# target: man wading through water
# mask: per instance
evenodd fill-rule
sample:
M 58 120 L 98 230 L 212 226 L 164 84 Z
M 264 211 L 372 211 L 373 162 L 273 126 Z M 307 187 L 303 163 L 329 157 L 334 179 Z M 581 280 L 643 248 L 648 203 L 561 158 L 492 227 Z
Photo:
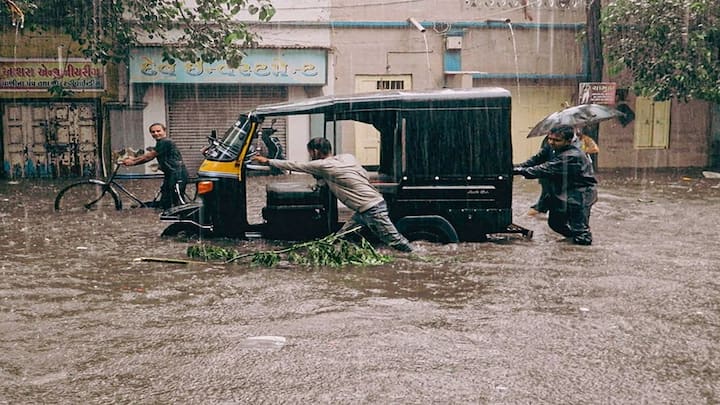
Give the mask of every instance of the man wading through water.
M 405 237 L 398 232 L 389 217 L 386 203 L 380 193 L 373 187 L 369 181 L 367 173 L 351 154 L 332 155 L 332 147 L 329 141 L 324 138 L 317 137 L 310 140 L 306 146 L 311 159 L 311 162 L 297 162 L 267 158 L 262 156 L 255 156 L 251 159 L 260 163 L 266 163 L 278 169 L 305 172 L 323 180 L 328 186 L 330 190 L 342 203 L 355 212 L 351 219 L 345 223 L 338 233 L 351 229 L 359 225 L 366 226 L 382 241 L 388 245 L 400 251 L 409 252 L 413 251 L 413 247 Z
M 145 154 L 137 157 L 128 157 L 123 160 L 123 164 L 127 166 L 132 166 L 148 162 L 157 158 L 160 170 L 164 173 L 164 177 L 161 187 L 161 198 L 159 204 L 160 208 L 165 210 L 180 203 L 179 194 L 184 194 L 188 180 L 188 172 L 182 160 L 181 154 L 174 142 L 167 137 L 165 124 L 155 123 L 149 126 L 149 131 L 152 137 L 156 140 L 156 144 L 154 148 L 150 148 Z
M 596 180 L 593 173 L 592 164 L 587 154 L 573 144 L 574 128 L 569 126 L 552 128 L 547 138 L 548 143 L 552 149 L 552 153 L 545 149 L 521 164 L 513 168 L 513 173 L 518 174 L 530 179 L 548 179 L 547 202 L 549 210 L 548 224 L 554 231 L 572 239 L 573 243 L 581 245 L 590 245 L 592 241 L 592 236 L 589 225 L 589 221 L 592 205 L 597 201 Z

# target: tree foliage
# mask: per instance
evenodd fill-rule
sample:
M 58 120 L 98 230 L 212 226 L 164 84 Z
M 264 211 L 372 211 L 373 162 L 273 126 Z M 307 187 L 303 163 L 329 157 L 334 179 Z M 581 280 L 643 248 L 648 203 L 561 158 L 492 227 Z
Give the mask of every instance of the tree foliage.
M 659 100 L 667 100 L 675 97 L 682 100 L 697 99 L 720 102 L 720 0 L 613 0 L 603 11 L 601 27 L 606 55 L 613 75 L 625 68 L 632 76 L 635 93 Z
M 261 22 L 268 22 L 276 11 L 269 0 L 34 0 L 4 0 L 5 7 L 0 6 L 1 23 L 12 24 L 19 30 L 39 31 L 52 27 L 61 29 L 79 43 L 84 56 L 101 63 L 126 61 L 130 47 L 144 45 L 158 45 L 163 47 L 163 57 L 170 62 L 176 60 L 212 62 L 223 59 L 235 68 L 245 55 L 243 51 L 256 45 L 259 36 L 248 29 L 247 14 Z M 244 14 L 246 21 L 240 19 Z

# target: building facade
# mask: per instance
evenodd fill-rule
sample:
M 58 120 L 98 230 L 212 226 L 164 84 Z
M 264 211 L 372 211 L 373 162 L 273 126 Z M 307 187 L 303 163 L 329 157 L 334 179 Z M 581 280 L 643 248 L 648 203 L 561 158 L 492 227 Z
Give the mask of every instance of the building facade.
M 2 123 L 0 130 L 0 154 L 2 161 L 0 176 L 13 178 L 20 177 L 46 177 L 87 176 L 94 175 L 100 165 L 98 159 L 103 141 L 104 127 L 103 105 L 108 102 L 117 99 L 117 70 L 115 66 L 103 66 L 81 57 L 78 49 L 67 36 L 51 31 L 18 34 L 14 31 L 0 31 L 0 116 Z M 51 93 L 48 89 L 56 89 L 56 93 Z
M 584 39 L 586 16 L 585 2 L 578 0 L 546 0 L 534 2 L 515 0 L 476 0 L 414 1 L 411 8 L 406 2 L 378 2 L 358 4 L 348 0 L 337 0 L 331 8 L 333 56 L 336 73 L 335 89 L 339 92 L 352 92 L 383 88 L 423 88 L 500 86 L 510 90 L 513 96 L 512 107 L 513 156 L 515 162 L 522 162 L 538 150 L 541 139 L 525 137 L 530 129 L 545 116 L 566 106 L 580 103 L 579 84 L 589 81 L 588 51 Z M 598 142 L 602 151 L 596 158 L 599 168 L 663 168 L 720 166 L 720 128 L 716 119 L 718 107 L 703 101 L 682 102 L 675 100 L 659 103 L 637 97 L 626 88 L 631 86 L 626 77 L 609 77 L 606 73 L 604 81 L 617 85 L 616 96 L 607 103 L 628 110 L 628 121 L 613 120 L 600 125 Z M 372 139 L 362 135 L 354 143 L 358 156 L 371 155 L 362 151 L 373 147 Z
M 154 144 L 146 128 L 154 122 L 166 123 L 171 137 L 178 143 L 191 173 L 196 172 L 202 158 L 200 152 L 213 130 L 220 136 L 240 114 L 260 104 L 326 95 L 388 90 L 499 86 L 512 92 L 513 161 L 521 162 L 537 151 L 541 139 L 525 137 L 534 124 L 549 113 L 580 102 L 579 84 L 588 81 L 588 53 L 583 39 L 586 17 L 583 0 L 413 0 L 394 2 L 375 0 L 274 0 L 277 12 L 270 23 L 258 23 L 249 14 L 243 19 L 261 38 L 258 48 L 249 50 L 241 67 L 232 70 L 222 60 L 212 64 L 177 62 L 171 66 L 162 61 L 156 44 L 149 42 L 133 50 L 128 66 L 96 66 L 85 60 L 72 57 L 74 45 L 62 36 L 16 35 L 14 31 L 4 32 L 0 52 L 0 100 L 2 116 L 2 176 L 11 177 L 92 175 L 112 151 L 126 147 L 145 148 Z M 606 77 L 605 81 L 617 83 L 617 97 L 609 103 L 625 107 L 635 119 L 602 123 L 599 132 L 598 168 L 645 167 L 705 167 L 717 164 L 720 133 L 716 119 L 718 107 L 702 101 L 657 103 L 634 96 L 622 78 Z M 305 142 L 323 128 L 310 117 L 287 119 L 274 123 L 289 159 L 306 159 Z M 342 150 L 355 153 L 365 165 L 374 165 L 378 159 L 378 141 L 375 129 L 358 125 L 340 128 Z M 46 90 L 59 80 L 73 93 L 54 97 Z M 132 168 L 139 174 L 150 174 L 148 167 Z
M 118 122 L 126 122 L 129 114 L 136 118 L 130 122 L 142 123 L 142 129 L 132 132 L 143 136 L 128 139 L 113 137 L 113 147 L 118 148 L 127 143 L 150 145 L 154 143 L 146 130 L 154 122 L 167 123 L 168 133 L 178 145 L 191 175 L 195 174 L 202 160 L 201 150 L 207 143 L 207 136 L 214 132 L 219 136 L 237 120 L 238 116 L 258 105 L 333 93 L 327 88 L 332 72 L 327 58 L 331 48 L 328 28 L 330 3 L 304 0 L 274 2 L 277 12 L 270 24 L 252 24 L 253 17 L 247 15 L 247 22 L 262 39 L 257 49 L 249 49 L 239 68 L 231 68 L 223 60 L 210 64 L 201 62 L 189 63 L 179 61 L 171 65 L 164 63 L 157 47 L 150 43 L 145 47 L 134 49 L 129 62 L 129 91 L 126 111 L 118 111 Z M 303 141 L 308 137 L 308 121 L 285 119 L 275 123 L 276 133 L 289 156 L 305 157 L 306 153 Z

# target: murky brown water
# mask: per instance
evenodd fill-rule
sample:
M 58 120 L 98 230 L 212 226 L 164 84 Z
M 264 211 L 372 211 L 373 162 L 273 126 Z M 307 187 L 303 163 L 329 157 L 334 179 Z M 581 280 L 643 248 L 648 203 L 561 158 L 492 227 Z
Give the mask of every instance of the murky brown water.
M 536 231 L 533 240 L 498 234 L 489 243 L 444 245 L 419 243 L 426 251 L 421 258 L 383 250 L 396 256 L 395 263 L 380 267 L 334 269 L 258 268 L 245 265 L 191 264 L 187 265 L 133 261 L 139 257 L 186 258 L 185 249 L 195 241 L 161 238 L 157 213 L 144 208 L 66 218 L 51 211 L 52 199 L 61 184 L 47 181 L 0 182 L 0 403 L 654 403 L 720 403 L 720 218 L 718 181 L 679 174 L 653 175 L 633 173 L 602 173 L 599 202 L 592 211 L 593 247 L 568 245 L 548 229 L 543 219 L 523 215 L 538 193 L 536 182 L 515 178 L 515 222 Z M 265 241 L 215 241 L 248 252 L 273 247 Z M 252 178 L 259 191 L 268 177 Z M 132 185 L 152 191 L 151 180 Z

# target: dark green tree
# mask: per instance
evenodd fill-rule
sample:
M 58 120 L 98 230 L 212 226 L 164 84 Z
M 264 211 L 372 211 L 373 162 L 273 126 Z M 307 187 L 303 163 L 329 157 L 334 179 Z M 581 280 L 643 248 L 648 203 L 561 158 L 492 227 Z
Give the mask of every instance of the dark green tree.
M 700 99 L 720 103 L 720 0 L 614 0 L 604 8 L 601 25 L 604 47 L 611 74 L 618 74 L 625 68 L 632 77 L 632 84 L 636 93 L 659 101 L 677 98 L 681 100 Z
M 55 27 L 68 34 L 80 44 L 84 56 L 101 63 L 126 61 L 130 47 L 146 44 L 162 46 L 164 59 L 171 62 L 175 59 L 211 62 L 224 59 L 233 67 L 237 67 L 245 55 L 244 50 L 254 46 L 258 38 L 238 16 L 246 13 L 261 22 L 268 22 L 276 11 L 269 0 L 197 0 L 193 1 L 177 0 L 0 0 L 0 22 L 21 31 L 27 30 L 36 31 Z

